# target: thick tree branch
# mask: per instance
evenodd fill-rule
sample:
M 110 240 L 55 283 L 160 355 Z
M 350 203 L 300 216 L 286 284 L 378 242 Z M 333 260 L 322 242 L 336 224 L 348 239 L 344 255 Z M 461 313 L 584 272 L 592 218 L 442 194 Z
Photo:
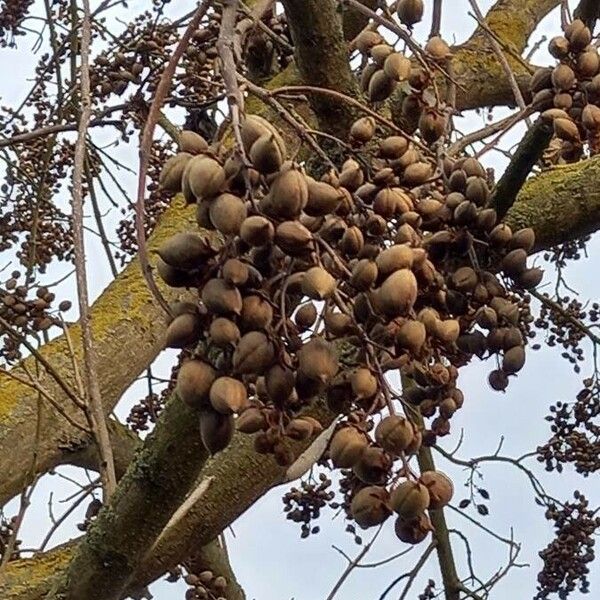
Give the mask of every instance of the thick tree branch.
M 335 0 L 282 0 L 294 43 L 296 63 L 303 80 L 308 85 L 333 89 L 353 96 L 357 90 L 357 82 L 350 68 L 347 45 L 344 38 L 341 19 Z M 347 107 L 326 97 L 315 97 L 310 99 L 321 128 L 332 133 L 346 135 L 354 114 Z
M 574 17 L 580 19 L 585 22 L 588 27 L 593 31 L 597 20 L 600 16 L 600 3 L 596 0 L 582 0 L 574 12 Z

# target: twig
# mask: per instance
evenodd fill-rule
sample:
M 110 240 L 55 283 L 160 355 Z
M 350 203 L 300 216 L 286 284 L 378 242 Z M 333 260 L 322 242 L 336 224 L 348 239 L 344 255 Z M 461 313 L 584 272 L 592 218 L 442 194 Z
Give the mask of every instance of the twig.
M 139 154 L 140 158 L 136 204 L 136 234 L 140 264 L 144 277 L 150 290 L 166 313 L 170 313 L 169 307 L 159 290 L 152 275 L 147 253 L 144 223 L 145 208 L 144 204 L 146 185 L 146 177 L 148 169 L 154 130 L 160 115 L 162 104 L 170 89 L 177 65 L 191 39 L 192 34 L 197 30 L 199 25 L 212 3 L 208 0 L 204 0 L 198 7 L 167 64 L 160 78 L 142 135 Z
M 441 27 L 442 9 L 443 0 L 434 0 L 433 10 L 432 17 L 432 25 L 430 33 L 430 37 L 439 36 Z
M 73 176 L 73 187 L 71 199 L 73 222 L 74 258 L 76 274 L 79 309 L 87 394 L 90 411 L 90 420 L 100 457 L 100 474 L 103 486 L 104 499 L 106 503 L 116 488 L 116 478 L 111 444 L 103 408 L 97 372 L 97 360 L 91 325 L 85 256 L 83 226 L 83 175 L 85 166 L 86 146 L 86 138 L 91 115 L 91 92 L 89 62 L 91 35 L 91 20 L 89 0 L 83 0 L 83 16 L 80 52 L 81 57 L 80 76 L 80 96 L 81 112 L 79 121 L 78 136 L 75 148 Z

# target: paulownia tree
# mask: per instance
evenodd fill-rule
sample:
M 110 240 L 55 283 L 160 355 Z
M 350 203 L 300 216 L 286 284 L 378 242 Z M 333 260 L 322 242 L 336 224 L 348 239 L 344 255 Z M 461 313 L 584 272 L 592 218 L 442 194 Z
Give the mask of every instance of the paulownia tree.
M 454 47 L 441 38 L 441 15 L 453 5 L 442 0 L 272 0 L 177 3 L 158 0 L 127 23 L 116 20 L 126 2 L 64 0 L 1 2 L 0 19 L 5 65 L 13 46 L 36 39 L 35 79 L 22 104 L 2 107 L 0 153 L 6 167 L 1 199 L 0 244 L 7 257 L 0 293 L 0 507 L 18 496 L 21 509 L 0 527 L 0 596 L 7 600 L 109 600 L 143 596 L 148 585 L 165 574 L 188 583 L 186 598 L 244 598 L 219 539 L 221 532 L 274 485 L 306 477 L 283 497 L 287 513 L 306 537 L 319 528 L 313 521 L 328 503 L 345 514 L 352 530 L 394 528 L 400 549 L 419 544 L 420 559 L 403 565 L 396 583 L 406 598 L 422 566 L 438 557 L 440 582 L 431 582 L 419 598 L 490 598 L 495 585 L 517 563 L 512 544 L 509 564 L 488 582 L 458 569 L 444 509 L 456 499 L 453 482 L 434 465 L 441 457 L 476 471 L 480 462 L 508 461 L 527 475 L 532 493 L 556 527 L 557 537 L 543 552 L 537 599 L 585 590 L 598 520 L 582 493 L 558 500 L 545 493 L 526 459 L 560 472 L 566 463 L 585 476 L 597 472 L 600 387 L 594 365 L 583 364 L 582 340 L 600 341 L 594 329 L 599 309 L 567 298 L 560 277 L 554 295 L 536 290 L 544 276 L 528 256 L 541 252 L 560 269 L 580 255 L 599 222 L 600 59 L 593 34 L 599 3 L 583 0 L 572 14 L 560 0 L 498 0 L 486 15 L 470 0 L 476 32 Z M 522 368 L 536 336 L 556 346 L 585 378 L 570 402 L 549 407 L 552 439 L 522 459 L 492 456 L 463 461 L 443 447 L 456 411 L 468 409 L 457 380 L 464 365 L 482 359 L 481 377 L 501 393 Z M 20 551 L 19 534 L 36 482 L 59 465 L 76 465 L 99 473 L 76 501 L 89 503 L 80 538 L 30 555 Z M 555 65 L 538 69 L 524 52 L 541 19 L 560 5 L 563 34 L 548 42 Z M 86 282 L 102 258 L 84 255 L 85 230 L 98 234 L 115 279 L 90 307 Z M 508 166 L 502 174 L 483 167 L 480 157 L 498 146 L 501 135 L 522 120 L 528 132 L 508 154 Z M 64 318 L 72 303 L 53 294 L 53 268 L 62 261 L 75 265 L 78 322 Z M 106 139 L 139 149 L 137 198 L 128 197 L 121 180 L 126 170 L 106 145 Z M 150 390 L 123 425 L 110 415 L 127 389 L 146 370 Z M 467 110 L 513 107 L 510 116 L 476 131 L 458 132 L 457 118 Z M 161 387 L 149 368 L 164 345 L 181 350 L 170 381 Z M 102 212 L 109 204 L 122 210 L 119 224 L 107 226 Z M 432 22 L 429 36 L 413 35 L 427 8 Z

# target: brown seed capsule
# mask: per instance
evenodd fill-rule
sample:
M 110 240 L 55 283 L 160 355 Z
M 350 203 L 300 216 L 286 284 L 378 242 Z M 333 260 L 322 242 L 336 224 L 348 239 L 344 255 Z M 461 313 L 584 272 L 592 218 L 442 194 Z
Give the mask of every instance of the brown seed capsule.
M 360 459 L 368 444 L 365 434 L 351 426 L 346 426 L 335 433 L 330 443 L 329 452 L 331 460 L 336 468 L 352 468 Z
M 363 453 L 359 461 L 354 465 L 353 470 L 354 474 L 364 483 L 373 485 L 378 484 L 384 484 L 388 476 L 391 467 L 393 463 L 389 455 L 379 448 L 375 447 L 368 447 Z
M 398 331 L 396 337 L 396 343 L 402 348 L 408 350 L 411 354 L 418 355 L 425 343 L 427 333 L 425 327 L 421 321 L 406 320 L 402 325 Z
M 397 83 L 389 77 L 382 68 L 373 73 L 369 80 L 368 91 L 369 98 L 371 102 L 380 102 L 388 98 L 392 93 Z
M 267 423 L 263 412 L 259 409 L 255 407 L 249 407 L 242 412 L 235 422 L 238 431 L 248 434 L 253 434 L 266 429 Z
M 246 116 L 242 126 L 241 132 L 242 142 L 245 150 L 248 154 L 255 142 L 261 137 L 267 135 L 272 136 L 279 149 L 282 156 L 286 155 L 285 143 L 274 126 L 268 121 L 262 117 L 250 114 Z
M 216 160 L 204 155 L 199 155 L 192 158 L 188 163 L 183 177 L 187 180 L 191 193 L 198 199 L 207 199 L 216 195 L 221 189 L 225 181 L 225 172 L 222 166 Z
M 535 231 L 531 228 L 526 228 L 516 231 L 511 239 L 509 246 L 511 248 L 521 248 L 528 253 L 532 252 L 535 245 Z
M 222 270 L 223 279 L 232 285 L 239 286 L 243 286 L 249 280 L 249 270 L 248 265 L 237 259 L 228 259 L 225 263 Z
M 202 442 L 212 456 L 227 447 L 233 436 L 235 429 L 235 421 L 231 415 L 224 415 L 209 409 L 201 410 L 200 417 L 200 431 Z
M 275 232 L 275 242 L 285 253 L 293 256 L 295 255 L 302 254 L 308 250 L 313 238 L 311 232 L 305 227 L 297 221 L 286 221 L 279 224 Z
M 474 176 L 476 177 L 469 177 L 465 193 L 466 199 L 474 203 L 478 206 L 483 206 L 489 201 L 490 191 L 485 180 L 481 177 Z
M 414 439 L 415 432 L 411 423 L 406 419 L 399 415 L 391 415 L 382 419 L 375 429 L 375 438 L 378 444 L 387 452 L 395 456 L 399 456 L 410 446 Z
M 299 307 L 295 315 L 295 321 L 298 326 L 304 329 L 310 328 L 316 321 L 318 315 L 317 310 L 315 306 L 312 302 L 309 302 Z
M 489 231 L 493 229 L 497 222 L 497 214 L 494 208 L 487 208 L 480 211 L 477 216 L 477 226 L 481 229 L 485 231 Z
M 393 52 L 386 57 L 383 67 L 386 74 L 391 80 L 400 81 L 407 80 L 411 73 L 411 61 L 401 53 Z
M 429 518 L 425 513 L 423 513 L 414 519 L 406 520 L 401 517 L 398 517 L 395 522 L 395 532 L 397 536 L 402 542 L 413 545 L 416 545 L 426 540 L 428 533 L 434 529 Z
M 394 317 L 400 316 L 406 314 L 415 304 L 418 292 L 418 287 L 416 279 L 413 273 L 408 269 L 401 269 L 391 274 L 383 283 L 379 291 L 379 300 L 383 311 L 387 316 Z
M 308 342 L 297 352 L 298 364 L 298 372 L 307 378 L 326 384 L 336 375 L 339 366 L 337 353 L 333 345 L 320 337 L 315 337 Z
M 237 344 L 241 336 L 240 330 L 234 322 L 228 319 L 220 317 L 211 322 L 209 333 L 212 343 L 220 347 L 224 347 Z
M 249 157 L 255 169 L 263 174 L 273 173 L 279 170 L 283 163 L 285 156 L 282 152 L 280 146 L 273 133 L 266 133 L 255 141 L 252 146 L 249 153 Z
M 361 91 L 365 93 L 368 91 L 371 78 L 378 69 L 377 65 L 374 63 L 370 63 L 362 70 L 360 78 L 360 85 Z
M 478 310 L 475 316 L 475 319 L 478 325 L 483 328 L 489 330 L 493 329 L 497 326 L 498 322 L 498 318 L 497 314 L 494 309 L 488 306 L 481 306 Z
M 324 216 L 334 212 L 339 205 L 343 198 L 343 192 L 324 182 L 319 182 L 309 178 L 308 183 L 308 200 L 304 210 L 309 216 Z
M 437 111 L 433 109 L 424 109 L 419 117 L 418 126 L 420 132 L 425 142 L 431 145 L 439 139 L 444 133 L 446 129 L 447 121 L 445 117 Z
M 257 331 L 251 331 L 243 336 L 237 345 L 232 358 L 232 363 L 234 371 L 239 374 L 262 374 L 271 366 L 275 358 L 275 350 L 273 344 L 264 333 Z
M 575 52 L 580 51 L 587 47 L 591 43 L 592 37 L 590 29 L 579 19 L 575 19 L 564 32 L 569 41 L 571 51 Z
M 295 168 L 291 168 L 278 175 L 271 185 L 270 196 L 271 194 L 271 204 L 273 211 L 273 215 L 285 219 L 292 219 L 298 217 L 308 202 L 308 186 L 307 179 L 301 171 Z
M 222 279 L 215 278 L 208 281 L 202 290 L 201 298 L 208 311 L 217 315 L 240 314 L 242 309 L 242 298 L 239 290 Z
M 364 291 L 370 289 L 376 281 L 378 273 L 378 269 L 376 263 L 368 259 L 360 259 L 354 266 L 352 270 L 352 275 L 349 282 L 354 288 L 360 291 Z
M 243 300 L 241 316 L 241 325 L 244 330 L 255 330 L 266 329 L 271 323 L 273 316 L 273 310 L 271 305 L 267 300 L 260 296 L 256 295 L 245 296 Z
M 301 418 L 290 420 L 285 430 L 285 435 L 290 438 L 297 441 L 302 441 L 306 440 L 312 436 L 313 430 L 312 424 Z
M 524 348 L 521 346 L 516 346 L 505 352 L 502 363 L 502 370 L 507 374 L 514 374 L 521 370 L 524 366 L 526 357 Z
M 192 287 L 195 282 L 195 276 L 188 271 L 176 269 L 165 262 L 159 257 L 156 263 L 156 268 L 162 280 L 168 285 L 175 288 L 186 287 Z
M 575 74 L 569 66 L 565 64 L 560 64 L 554 68 L 552 75 L 552 81 L 554 88 L 558 91 L 567 91 L 571 89 L 575 83 L 576 79 Z
M 386 59 L 389 55 L 393 53 L 393 48 L 388 44 L 384 42 L 384 43 L 374 46 L 370 49 L 370 53 L 371 57 L 375 63 L 379 68 L 383 67 Z
M 450 57 L 451 53 L 450 47 L 448 45 L 440 36 L 435 36 L 430 38 L 426 44 L 424 49 L 427 54 L 435 61 L 442 61 L 447 59 Z
M 488 379 L 489 385 L 496 391 L 503 391 L 507 388 L 508 384 L 508 377 L 503 371 L 499 370 L 494 370 L 489 374 Z
M 552 82 L 551 78 L 552 74 L 552 68 L 547 67 L 543 67 L 537 69 L 533 75 L 530 82 L 530 89 L 534 94 L 548 88 L 552 87 Z
M 269 369 L 265 376 L 265 383 L 268 397 L 280 407 L 287 401 L 294 390 L 295 380 L 294 372 L 289 368 L 276 364 Z
M 224 235 L 238 235 L 242 224 L 247 216 L 247 210 L 245 202 L 241 198 L 229 193 L 223 193 L 210 203 L 209 213 L 211 222 L 218 231 Z
M 229 377 L 220 377 L 213 382 L 209 394 L 210 402 L 214 410 L 225 415 L 242 412 L 248 406 L 248 400 L 246 388 L 242 382 L 236 379 Z
M 556 136 L 561 139 L 567 141 L 577 143 L 580 141 L 579 131 L 576 124 L 568 119 L 558 118 L 553 121 L 554 132 Z
M 161 171 L 159 179 L 159 184 L 161 188 L 174 193 L 178 193 L 182 191 L 182 179 L 185 168 L 192 157 L 188 152 L 181 152 L 166 161 Z
M 533 289 L 539 285 L 543 279 L 544 271 L 539 268 L 530 268 L 532 269 L 527 269 L 523 272 L 517 277 L 517 283 L 525 289 L 529 290 Z
M 440 315 L 435 309 L 428 307 L 421 310 L 418 314 L 418 320 L 424 324 L 426 330 L 429 335 L 434 335 L 437 328 L 437 323 L 440 319 Z
M 520 274 L 526 269 L 527 253 L 523 248 L 518 248 L 508 253 L 502 260 L 502 268 L 505 273 L 512 277 L 515 277 Z
M 554 36 L 550 41 L 548 45 L 548 50 L 551 55 L 555 58 L 559 59 L 563 58 L 567 56 L 569 52 L 569 41 L 563 36 Z
M 379 156 L 383 158 L 391 160 L 398 159 L 408 150 L 409 144 L 406 138 L 398 136 L 391 136 L 382 140 L 379 146 Z
M 346 256 L 355 256 L 360 253 L 364 246 L 364 237 L 361 230 L 357 226 L 353 226 L 346 229 L 339 244 L 340 249 Z
M 432 177 L 433 171 L 432 165 L 427 162 L 416 162 L 406 167 L 402 179 L 404 184 L 409 187 L 416 187 L 423 184 Z
M 511 241 L 512 237 L 512 231 L 508 225 L 501 223 L 490 232 L 489 236 L 489 240 L 492 245 L 499 246 L 503 246 L 507 244 Z
M 306 270 L 302 279 L 302 292 L 311 299 L 318 300 L 323 300 L 332 296 L 336 290 L 336 281 L 324 268 L 316 266 Z
M 250 216 L 244 220 L 240 228 L 240 236 L 248 245 L 259 247 L 267 244 L 273 240 L 275 232 L 273 224 L 267 219 L 261 216 Z
M 479 280 L 476 271 L 471 267 L 465 266 L 457 269 L 452 275 L 451 279 L 453 287 L 458 290 L 464 292 L 470 292 L 474 290 Z
M 582 114 L 582 123 L 585 128 L 590 132 L 595 133 L 600 130 L 600 108 L 593 104 L 588 103 L 584 108 Z
M 181 152 L 187 152 L 194 155 L 203 153 L 209 149 L 209 145 L 203 137 L 194 131 L 185 130 L 180 133 L 178 143 L 179 141 L 179 147 Z
M 377 526 L 381 524 L 390 516 L 391 512 L 388 507 L 389 495 L 385 488 L 376 486 L 371 486 L 359 490 L 355 495 L 351 503 L 350 510 L 353 518 L 360 527 L 364 529 Z
M 202 324 L 198 314 L 185 313 L 175 318 L 169 325 L 166 332 L 166 347 L 175 348 L 182 348 L 196 343 L 200 336 L 202 329 Z
M 595 76 L 600 69 L 600 57 L 597 50 L 595 48 L 581 53 L 577 59 L 577 72 L 580 78 L 591 78 Z
M 504 333 L 502 347 L 504 350 L 508 350 L 516 346 L 522 346 L 524 342 L 523 337 L 520 330 L 516 327 L 505 328 Z
M 182 232 L 172 236 L 159 247 L 157 253 L 163 261 L 175 269 L 184 270 L 191 270 L 199 267 L 207 257 L 212 256 L 214 253 L 207 238 L 195 233 L 187 232 Z
M 352 318 L 348 314 L 327 310 L 324 319 L 326 329 L 329 334 L 334 337 L 343 337 L 349 334 L 352 328 Z
M 448 319 L 450 320 L 438 321 L 435 334 L 436 332 L 436 337 L 442 342 L 446 344 L 451 344 L 456 342 L 460 334 L 460 325 L 458 321 L 454 319 Z
M 451 501 L 454 491 L 454 487 L 450 478 L 443 473 L 438 471 L 424 471 L 419 480 L 428 489 L 430 497 L 429 509 L 436 510 L 443 508 Z
M 383 38 L 378 32 L 369 30 L 364 30 L 355 38 L 355 47 L 363 54 L 367 54 L 372 47 L 376 45 L 380 44 L 384 42 Z
M 394 272 L 401 269 L 408 269 L 412 268 L 414 256 L 411 248 L 406 245 L 394 245 L 382 251 L 378 256 L 375 262 L 381 279 L 385 279 Z
M 406 481 L 395 488 L 390 495 L 390 505 L 393 510 L 404 519 L 414 519 L 428 508 L 430 501 L 430 495 L 427 487 L 418 482 Z
M 360 118 L 353 123 L 350 130 L 350 137 L 355 143 L 364 144 L 370 141 L 375 134 L 376 126 L 375 120 L 372 117 L 369 116 Z
M 353 160 L 347 160 L 343 166 L 339 178 L 339 182 L 341 186 L 350 192 L 354 191 L 360 187 L 364 181 L 364 174 L 359 164 Z
M 397 7 L 397 13 L 400 20 L 405 26 L 411 27 L 422 20 L 424 12 L 424 4 L 423 0 L 399 0 Z
M 357 399 L 359 400 L 371 398 L 376 394 L 379 389 L 379 384 L 378 380 L 368 368 L 357 368 L 350 374 L 350 383 L 353 391 Z
M 182 364 L 177 376 L 176 393 L 181 399 L 192 408 L 198 408 L 207 403 L 210 389 L 216 378 L 216 374 L 213 368 L 205 362 L 198 360 L 190 360 Z

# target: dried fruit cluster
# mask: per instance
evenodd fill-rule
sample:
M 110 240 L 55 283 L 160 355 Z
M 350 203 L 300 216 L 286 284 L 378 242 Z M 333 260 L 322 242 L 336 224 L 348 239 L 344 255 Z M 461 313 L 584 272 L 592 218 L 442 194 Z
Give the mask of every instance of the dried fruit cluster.
M 12 547 L 12 551 L 8 561 L 17 560 L 20 558 L 20 551 L 21 541 L 17 539 L 14 540 L 17 517 L 13 517 L 7 520 L 3 518 L 0 521 L 0 561 L 4 561 L 4 555 L 10 546 Z
M 578 588 L 583 593 L 589 593 L 588 566 L 595 558 L 595 534 L 600 525 L 600 517 L 596 517 L 587 500 L 580 492 L 576 491 L 574 495 L 575 501 L 566 503 L 562 506 L 552 505 L 547 509 L 546 518 L 553 521 L 557 538 L 539 553 L 544 562 L 543 570 L 538 574 L 538 592 L 533 600 L 544 600 L 552 594 L 558 594 L 560 598 L 567 598 L 569 594 Z
M 376 137 L 376 124 L 369 116 L 356 121 L 349 132 L 353 146 L 363 148 L 368 169 L 351 157 L 316 181 L 297 164 L 285 160 L 287 147 L 276 128 L 259 116 L 247 116 L 241 130 L 243 152 L 251 164 L 245 166 L 241 153 L 212 146 L 189 130 L 181 134 L 180 152 L 164 164 L 160 185 L 196 204 L 198 225 L 219 231 L 225 242 L 217 246 L 213 237 L 192 232 L 176 234 L 159 249 L 158 273 L 169 286 L 198 288 L 200 303 L 175 303 L 167 333 L 167 346 L 190 349 L 193 357 L 182 364 L 177 381 L 178 396 L 200 412 L 200 431 L 206 446 L 213 454 L 228 445 L 235 428 L 253 435 L 257 452 L 272 454 L 280 465 L 290 465 L 295 457 L 293 441 L 307 441 L 322 429 L 321 423 L 302 411 L 318 396 L 325 396 L 330 410 L 348 418 L 331 439 L 329 454 L 335 467 L 352 470 L 363 486 L 355 490 L 349 509 L 361 526 L 375 525 L 395 510 L 399 516 L 397 530 L 400 539 L 420 541 L 430 528 L 425 509 L 441 506 L 452 496 L 451 482 L 438 472 L 414 476 L 408 465 L 409 457 L 450 431 L 450 420 L 465 400 L 456 385 L 459 368 L 475 356 L 497 355 L 499 367 L 490 374 L 491 387 L 502 391 L 525 363 L 524 334 L 530 319 L 527 303 L 516 300 L 497 275 L 486 269 L 499 263 L 515 287 L 529 289 L 540 283 L 542 272 L 525 264 L 535 241 L 532 230 L 513 231 L 497 222 L 495 210 L 486 207 L 490 193 L 484 169 L 475 159 L 466 157 L 440 166 L 403 136 Z M 406 378 L 403 393 L 391 386 L 384 373 L 398 371 Z M 414 425 L 412 417 L 418 412 L 433 421 L 423 430 Z M 378 413 L 386 408 L 391 414 L 375 425 Z M 397 401 L 402 403 L 406 416 L 399 415 Z
M 212 571 L 206 570 L 197 574 L 193 573 L 187 574 L 184 578 L 185 583 L 190 586 L 186 591 L 185 596 L 185 600 L 225 600 L 224 596 L 227 588 L 227 579 L 222 576 L 215 576 Z
M 562 472 L 564 464 L 573 464 L 577 472 L 587 476 L 600 470 L 600 381 L 596 377 L 584 380 L 584 385 L 577 395 L 573 404 L 559 402 L 550 407 L 550 415 L 545 419 L 551 423 L 552 436 L 549 441 L 538 449 L 538 461 L 545 462 L 546 470 Z
M 592 35 L 590 30 L 581 20 L 575 19 L 564 29 L 564 36 L 553 37 L 549 43 L 549 52 L 560 62 L 555 68 L 539 68 L 532 78 L 530 86 L 533 97 L 532 104 L 533 109 L 542 111 L 542 118 L 553 124 L 555 136 L 563 142 L 560 147 L 560 159 L 565 162 L 574 162 L 581 158 L 584 152 L 583 143 L 587 139 L 590 154 L 594 156 L 600 149 L 600 61 L 597 47 L 592 44 Z

